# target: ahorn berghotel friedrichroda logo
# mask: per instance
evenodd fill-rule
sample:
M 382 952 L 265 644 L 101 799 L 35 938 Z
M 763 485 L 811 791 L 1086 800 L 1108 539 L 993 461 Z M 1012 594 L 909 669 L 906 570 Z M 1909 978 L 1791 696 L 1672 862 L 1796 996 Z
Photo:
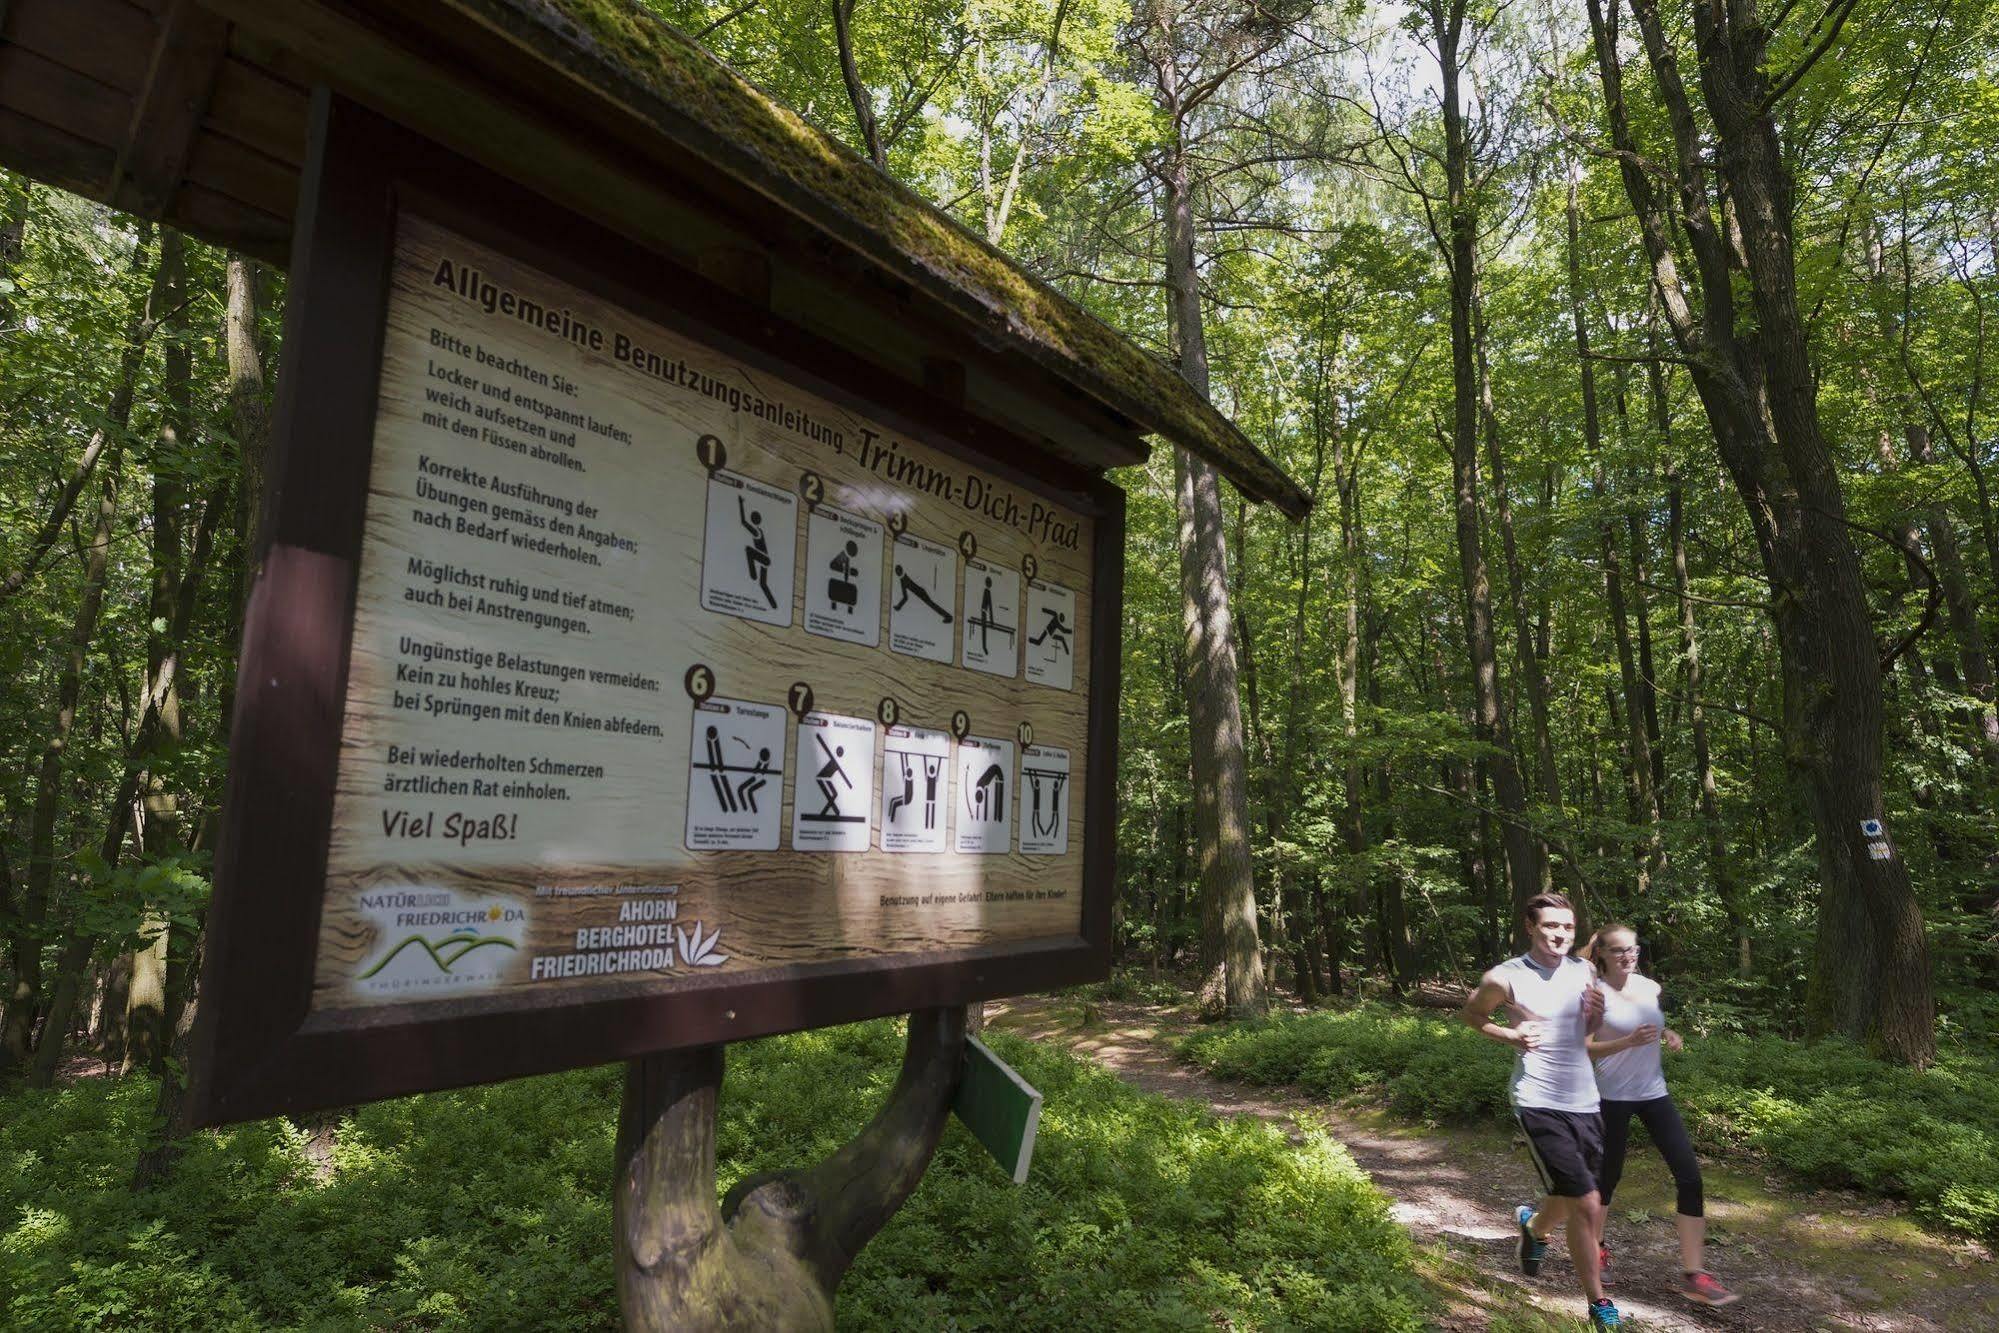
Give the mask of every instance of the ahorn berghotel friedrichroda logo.
M 362 912 L 376 927 L 375 942 L 350 984 L 356 992 L 370 996 L 435 994 L 440 991 L 479 989 L 497 982 L 514 962 L 529 918 L 527 908 L 512 900 L 464 894 L 454 889 L 426 885 L 369 890 L 358 897 Z

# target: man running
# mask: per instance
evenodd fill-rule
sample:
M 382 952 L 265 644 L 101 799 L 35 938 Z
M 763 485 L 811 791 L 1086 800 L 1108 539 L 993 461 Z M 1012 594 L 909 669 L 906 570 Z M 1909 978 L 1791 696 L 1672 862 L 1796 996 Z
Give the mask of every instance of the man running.
M 1523 912 L 1530 950 L 1487 971 L 1459 1017 L 1487 1038 L 1517 1051 L 1508 1093 L 1545 1192 L 1539 1207 L 1523 1204 L 1515 1211 L 1520 1269 L 1529 1276 L 1539 1272 L 1553 1228 L 1566 1225 L 1568 1249 L 1589 1303 L 1588 1314 L 1593 1329 L 1620 1328 L 1620 1315 L 1601 1284 L 1598 1244 L 1604 1210 L 1596 1187 L 1603 1160 L 1603 1126 L 1595 1077 L 1585 1042 L 1601 1023 L 1605 1004 L 1591 964 L 1568 956 L 1578 930 L 1573 905 L 1560 893 L 1542 893 L 1528 900 Z M 1511 1025 L 1495 1023 L 1494 1014 L 1504 1008 Z

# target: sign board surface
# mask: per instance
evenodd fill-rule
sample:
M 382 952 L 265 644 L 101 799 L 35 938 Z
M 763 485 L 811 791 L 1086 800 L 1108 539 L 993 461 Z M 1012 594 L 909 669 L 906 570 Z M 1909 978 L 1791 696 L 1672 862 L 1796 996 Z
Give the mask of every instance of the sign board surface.
M 1121 543 L 1122 504 L 1101 482 L 1066 488 L 967 447 L 828 360 L 815 366 L 709 327 L 660 271 L 624 290 L 594 263 L 515 223 L 534 209 L 467 210 L 465 196 L 508 189 L 480 179 L 450 197 L 400 180 L 333 124 L 323 152 L 381 194 L 380 222 L 322 184 L 322 211 L 352 214 L 380 270 L 378 356 L 345 379 L 305 358 L 279 447 L 295 456 L 333 425 L 311 421 L 313 394 L 368 392 L 367 438 L 342 442 L 364 482 L 355 537 L 337 709 L 317 721 L 332 749 L 321 858 L 245 825 L 222 859 L 223 946 L 238 960 L 258 916 L 309 946 L 285 1003 L 296 1023 L 295 1061 L 317 1042 L 349 1076 L 270 1077 L 238 1110 L 205 1102 L 208 1119 L 479 1079 L 997 994 L 1095 970 L 1102 951 L 1090 869 L 1108 861 L 1107 781 L 1092 785 L 1114 714 L 1116 624 L 1100 620 L 1107 543 Z M 268 606 L 246 633 L 246 673 L 257 651 L 301 652 Z M 370 1058 L 370 1037 L 417 1034 L 424 1067 Z M 292 485 L 279 505 L 266 603 L 295 575 L 281 548 Z M 231 817 L 253 822 L 264 792 L 239 765 Z M 296 296 L 309 322 L 328 268 L 306 255 Z M 224 960 L 220 1005 L 262 985 Z M 535 1045 L 507 1039 L 506 1014 L 532 1014 Z M 283 901 L 242 905 L 256 879 Z M 265 1044 L 293 1036 L 265 1020 Z

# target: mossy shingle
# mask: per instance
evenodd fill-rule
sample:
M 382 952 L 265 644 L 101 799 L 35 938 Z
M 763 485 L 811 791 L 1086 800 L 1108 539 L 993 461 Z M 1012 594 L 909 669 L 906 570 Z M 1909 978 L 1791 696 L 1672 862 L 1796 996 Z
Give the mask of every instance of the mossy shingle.
M 1298 516 L 1310 503 L 1295 483 L 1174 370 L 1014 264 L 1008 257 L 709 55 L 703 48 L 630 0 L 449 0 L 529 37 L 546 58 L 642 116 L 679 145 L 838 239 L 998 341 L 1148 429 L 1216 465 L 1247 494 Z

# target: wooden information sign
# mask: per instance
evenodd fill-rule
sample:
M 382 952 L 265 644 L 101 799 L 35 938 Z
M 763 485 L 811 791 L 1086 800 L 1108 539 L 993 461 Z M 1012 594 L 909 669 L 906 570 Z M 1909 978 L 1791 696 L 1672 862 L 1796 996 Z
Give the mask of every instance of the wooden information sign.
M 238 720 L 196 1095 L 206 1123 L 572 1066 L 1030 989 L 1101 975 L 1107 960 L 1123 497 L 1111 487 L 771 317 L 748 301 L 377 120 L 334 102 L 321 109 L 300 217 L 267 564 L 247 625 Z

